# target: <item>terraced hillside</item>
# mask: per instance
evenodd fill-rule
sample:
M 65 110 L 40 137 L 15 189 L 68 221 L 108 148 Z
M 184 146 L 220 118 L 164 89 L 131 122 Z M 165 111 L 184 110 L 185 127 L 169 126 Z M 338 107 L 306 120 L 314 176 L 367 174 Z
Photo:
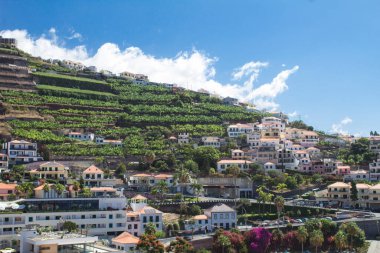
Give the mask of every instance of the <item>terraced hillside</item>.
M 180 89 L 169 89 L 161 86 L 145 85 L 135 85 L 126 80 L 107 78 L 89 74 L 86 76 L 95 78 L 78 77 L 74 72 L 55 65 L 51 65 L 33 57 L 27 56 L 30 67 L 38 70 L 32 74 L 37 85 L 29 90 L 17 90 L 2 86 L 0 93 L 2 104 L 2 112 L 1 119 L 10 131 L 13 138 L 21 138 L 37 142 L 43 145 L 45 156 L 102 156 L 127 155 L 144 155 L 149 149 L 157 155 L 164 155 L 170 153 L 168 137 L 180 132 L 188 132 L 194 137 L 200 137 L 206 135 L 214 135 L 221 136 L 225 135 L 225 122 L 250 122 L 258 119 L 261 115 L 248 112 L 243 108 L 223 105 L 219 99 L 201 93 Z M 124 148 L 85 142 L 74 141 L 65 137 L 66 132 L 73 131 L 92 132 L 110 139 L 124 139 Z

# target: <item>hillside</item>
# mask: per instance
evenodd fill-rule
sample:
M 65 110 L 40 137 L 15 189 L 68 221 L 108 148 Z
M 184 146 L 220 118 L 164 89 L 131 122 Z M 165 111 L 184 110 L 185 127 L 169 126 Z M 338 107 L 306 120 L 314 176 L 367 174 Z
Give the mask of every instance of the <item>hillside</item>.
M 226 136 L 225 122 L 250 122 L 258 120 L 262 115 L 255 113 L 248 112 L 241 107 L 223 105 L 220 99 L 192 91 L 181 89 L 171 89 L 154 85 L 136 85 L 126 80 L 104 77 L 94 73 L 79 73 L 63 67 L 48 63 L 18 50 L 10 50 L 2 49 L 0 54 L 16 55 L 26 57 L 29 68 L 34 70 L 32 76 L 37 85 L 33 86 L 23 87 L 0 85 L 1 110 L 3 114 L 0 119 L 5 123 L 3 129 L 10 129 L 11 137 L 15 139 L 19 138 L 38 142 L 42 147 L 45 159 L 60 156 L 99 156 L 144 155 L 149 149 L 157 155 L 166 155 L 170 153 L 168 137 L 181 132 L 188 132 L 194 137 L 209 135 Z M 73 141 L 64 136 L 70 131 L 91 132 L 109 139 L 123 139 L 123 147 L 115 147 L 107 145 L 98 145 L 88 142 Z

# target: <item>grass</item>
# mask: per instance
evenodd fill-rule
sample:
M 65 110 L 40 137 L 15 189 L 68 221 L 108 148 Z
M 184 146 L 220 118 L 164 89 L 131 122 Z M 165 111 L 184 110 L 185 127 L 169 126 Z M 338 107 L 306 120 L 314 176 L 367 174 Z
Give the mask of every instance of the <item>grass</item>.
M 106 82 L 93 79 L 80 77 L 73 76 L 63 75 L 52 73 L 38 72 L 34 72 L 33 75 L 38 76 L 54 78 L 64 79 L 78 81 L 84 82 L 88 82 L 100 84 L 104 84 L 108 85 L 108 83 Z
M 115 96 L 117 95 L 108 92 L 104 92 L 89 90 L 85 90 L 74 88 L 69 88 L 58 86 L 47 85 L 43 85 L 39 84 L 41 85 L 37 85 L 37 89 L 44 90 L 51 90 L 58 91 L 75 93 L 86 94 L 98 95 L 111 96 Z M 91 80 L 90 78 L 89 80 Z

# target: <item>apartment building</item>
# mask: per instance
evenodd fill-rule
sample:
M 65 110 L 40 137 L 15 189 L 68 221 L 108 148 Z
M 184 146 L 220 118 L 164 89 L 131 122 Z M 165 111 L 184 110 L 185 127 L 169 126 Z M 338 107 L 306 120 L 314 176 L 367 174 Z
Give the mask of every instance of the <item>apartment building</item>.
M 94 165 L 93 165 L 84 170 L 82 174 L 85 186 L 89 186 L 93 187 L 94 186 L 101 187 L 103 186 L 108 187 L 112 187 L 116 185 L 117 181 L 117 179 L 110 177 L 106 176 L 104 172 L 100 169 Z
M 242 135 L 246 135 L 253 132 L 255 128 L 254 125 L 255 124 L 243 124 L 237 123 L 239 124 L 236 124 L 228 126 L 227 130 L 228 134 L 229 137 L 234 138 L 238 137 Z
M 369 180 L 372 181 L 380 181 L 380 159 L 376 159 L 378 160 L 371 162 L 373 163 L 369 163 Z
M 221 197 L 230 198 L 228 197 L 234 198 L 238 197 L 245 198 L 251 198 L 253 195 L 253 186 L 251 178 L 246 178 L 236 177 L 238 178 L 230 177 L 200 177 L 202 178 L 197 178 L 197 182 L 203 186 L 204 196 L 213 197 Z
M 249 169 L 249 165 L 253 163 L 252 162 L 247 160 L 221 160 L 217 162 L 217 171 L 220 172 L 225 171 L 228 167 L 235 166 L 239 167 L 241 171 L 242 170 L 245 171 Z
M 380 136 L 373 136 L 369 137 L 369 149 L 373 152 L 378 153 L 376 154 L 380 154 Z
M 338 166 L 343 166 L 343 163 L 341 161 L 334 159 L 329 159 L 325 158 L 324 160 L 323 158 L 324 166 L 324 173 L 329 174 L 335 174 Z
M 336 182 L 336 183 L 329 185 L 328 186 L 327 198 L 331 200 L 329 201 L 341 207 L 348 207 L 350 202 L 350 191 L 351 185 L 346 183 L 340 182 Z
M 17 231 L 28 226 L 38 225 L 44 227 L 58 228 L 62 221 L 71 221 L 77 224 L 79 230 L 86 231 L 88 235 L 98 235 L 102 236 L 109 235 L 116 235 L 125 231 L 126 225 L 126 217 L 125 213 L 126 201 L 125 197 L 91 198 L 66 198 L 26 199 L 16 202 L 4 202 L 0 203 L 1 207 L 5 212 L 0 212 L 0 241 L 8 241 L 10 246 L 11 241 L 17 238 Z
M 183 133 L 178 133 L 178 134 L 177 138 L 178 144 L 188 144 L 190 141 L 190 134 L 185 132 Z
M 175 182 L 174 181 L 174 176 L 171 174 L 166 174 L 162 173 L 160 174 L 155 174 L 140 173 L 129 176 L 129 177 L 127 181 L 128 187 L 137 191 L 149 191 L 161 181 L 164 181 L 167 185 L 169 187 L 169 191 L 173 192 L 175 191 L 174 186 Z
M 163 213 L 160 211 L 152 207 L 147 204 L 147 198 L 141 195 L 137 195 L 131 199 L 129 205 L 131 209 L 126 211 L 126 216 L 127 220 L 126 221 L 127 224 L 125 232 L 126 231 L 135 236 L 139 236 L 145 232 L 146 225 L 151 222 L 155 226 L 157 231 L 161 231 L 163 228 Z
M 259 131 L 255 131 L 246 135 L 247 137 L 247 143 L 251 149 L 255 149 L 259 147 L 260 144 L 261 134 Z
M 40 161 L 44 160 L 39 156 L 38 152 L 37 143 L 33 143 L 23 140 L 14 140 L 3 144 L 3 153 L 5 153 L 8 157 L 8 163 L 11 165 L 27 163 L 39 161 Z
M 8 156 L 5 154 L 0 153 L 0 175 L 3 171 L 4 172 L 8 171 Z
M 30 173 L 31 177 L 36 177 L 40 179 L 50 179 L 62 181 L 66 181 L 68 177 L 68 174 L 69 168 L 64 166 L 63 164 L 54 161 L 52 162 L 47 162 L 40 165 L 38 169 L 31 170 Z
M 206 137 L 202 137 L 201 141 L 202 141 L 203 146 L 213 147 L 216 148 L 220 148 L 225 142 L 225 140 L 218 137 L 210 136 L 204 136 Z
M 290 169 L 297 170 L 300 163 L 299 161 L 291 150 L 284 150 L 280 149 L 276 152 L 278 152 L 277 157 L 278 157 L 277 162 L 277 166 L 282 168 L 285 169 Z
M 0 182 L 0 200 L 3 201 L 7 201 L 10 195 L 15 195 L 16 193 L 16 188 L 17 184 L 8 183 L 4 183 Z
M 210 226 L 210 229 L 214 230 L 218 228 L 228 229 L 235 228 L 237 223 L 237 214 L 235 210 L 225 204 L 218 204 L 208 209 L 204 210 L 204 214 L 208 217 Z
M 369 176 L 369 172 L 365 170 L 356 170 L 354 171 L 350 171 L 350 173 L 344 175 L 343 178 L 345 182 L 355 181 L 364 180 L 368 180 L 368 182 L 370 178 Z
M 265 147 L 261 146 L 257 149 L 257 153 L 256 160 L 258 163 L 263 165 L 264 164 L 268 162 L 271 162 L 277 164 L 278 158 L 278 152 L 275 146 L 269 146 Z

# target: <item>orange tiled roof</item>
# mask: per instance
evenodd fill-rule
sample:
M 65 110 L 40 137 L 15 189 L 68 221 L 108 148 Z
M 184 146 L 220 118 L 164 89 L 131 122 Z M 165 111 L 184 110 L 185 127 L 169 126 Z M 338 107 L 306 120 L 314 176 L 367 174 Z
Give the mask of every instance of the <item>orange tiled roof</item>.
M 125 244 L 136 244 L 138 243 L 140 239 L 131 234 L 127 232 L 123 232 L 123 233 L 116 237 L 112 239 L 112 242 L 116 243 Z
M 18 184 L 12 184 L 0 183 L 0 190 L 15 190 L 15 189 L 17 185 Z
M 94 165 L 92 165 L 86 169 L 83 173 L 99 174 L 103 174 L 104 172 L 100 169 Z

